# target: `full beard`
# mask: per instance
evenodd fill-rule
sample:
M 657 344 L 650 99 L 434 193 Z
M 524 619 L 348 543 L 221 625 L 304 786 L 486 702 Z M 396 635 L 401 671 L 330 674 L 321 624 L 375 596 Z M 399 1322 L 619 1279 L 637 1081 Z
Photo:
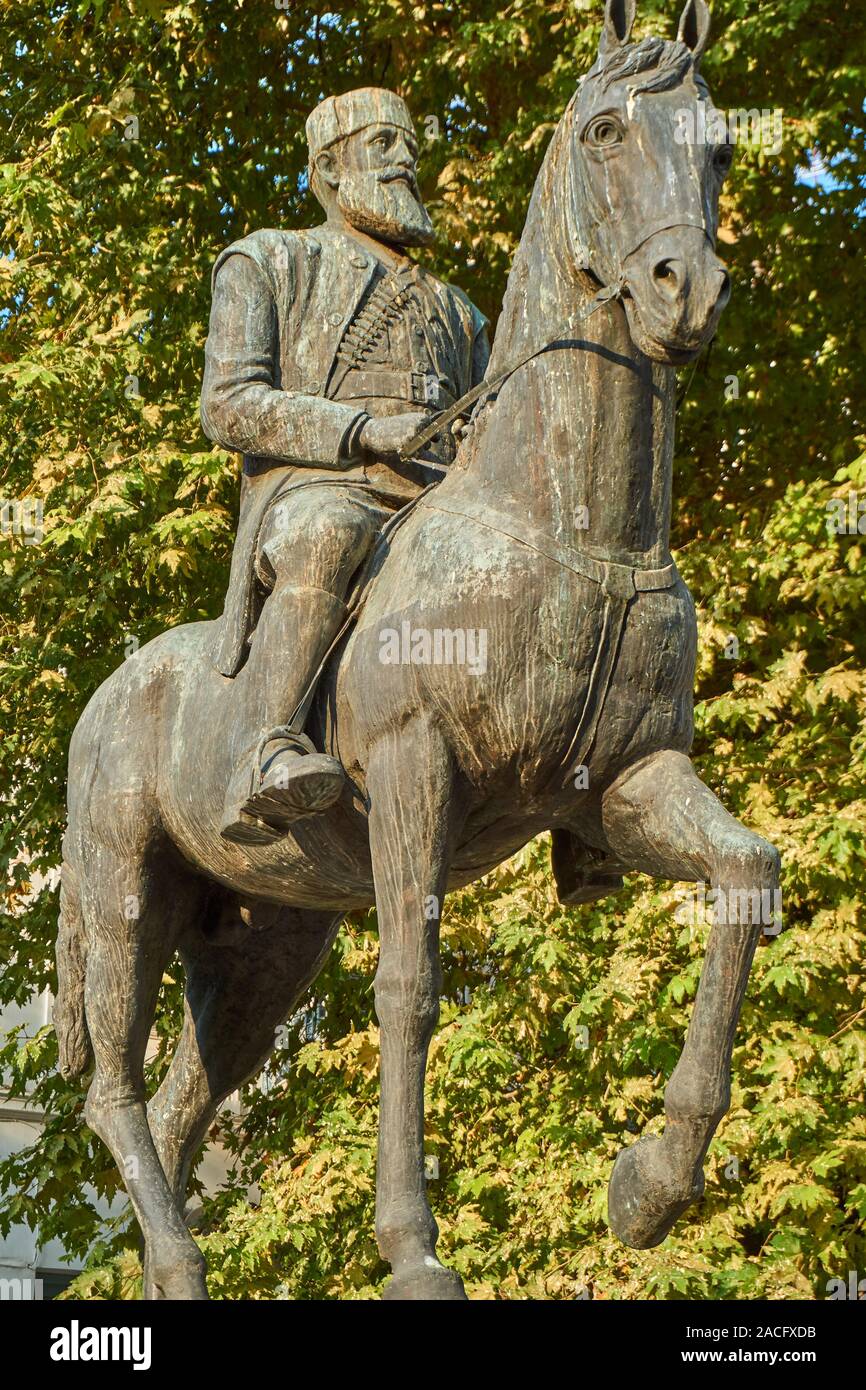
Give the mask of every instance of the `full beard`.
M 337 195 L 338 206 L 351 226 L 377 239 L 401 246 L 421 246 L 429 244 L 434 239 L 434 230 L 428 214 L 416 192 L 403 178 L 386 178 L 383 182 L 382 171 L 344 171 L 340 180 Z

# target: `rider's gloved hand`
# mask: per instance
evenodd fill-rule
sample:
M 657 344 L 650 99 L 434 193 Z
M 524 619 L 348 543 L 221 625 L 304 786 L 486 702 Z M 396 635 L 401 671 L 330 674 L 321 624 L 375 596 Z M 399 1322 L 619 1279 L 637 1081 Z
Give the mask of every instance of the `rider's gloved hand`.
M 358 440 L 360 446 L 382 460 L 391 463 L 395 461 L 402 450 L 430 418 L 428 412 L 411 412 L 382 418 L 371 418 L 365 423 Z

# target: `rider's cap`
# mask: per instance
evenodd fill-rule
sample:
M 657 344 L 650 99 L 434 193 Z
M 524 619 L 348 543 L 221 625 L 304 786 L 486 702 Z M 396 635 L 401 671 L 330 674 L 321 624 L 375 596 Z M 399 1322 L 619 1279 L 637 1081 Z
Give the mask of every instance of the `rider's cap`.
M 378 123 L 388 123 L 414 134 L 414 128 L 408 108 L 401 98 L 387 89 L 365 87 L 337 96 L 329 96 L 315 108 L 307 119 L 306 126 L 310 163 L 321 152 L 337 141 L 370 125 Z

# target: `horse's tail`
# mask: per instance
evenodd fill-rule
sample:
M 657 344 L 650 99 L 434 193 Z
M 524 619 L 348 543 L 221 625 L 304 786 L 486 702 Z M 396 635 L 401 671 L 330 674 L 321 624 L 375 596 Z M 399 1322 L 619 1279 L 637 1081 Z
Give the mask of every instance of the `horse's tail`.
M 53 1012 L 53 1019 L 59 1045 L 59 1064 L 62 1075 L 68 1079 L 79 1076 L 91 1065 L 92 1047 L 86 1024 L 84 1002 L 87 945 L 80 905 L 79 886 L 75 870 L 68 860 L 64 860 L 61 873 L 60 912 L 56 954 L 58 989 Z

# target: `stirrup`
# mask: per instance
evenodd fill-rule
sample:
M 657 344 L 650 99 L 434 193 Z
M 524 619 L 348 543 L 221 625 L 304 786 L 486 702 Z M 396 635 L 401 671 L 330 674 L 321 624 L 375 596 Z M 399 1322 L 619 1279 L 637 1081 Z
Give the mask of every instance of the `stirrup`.
M 338 759 L 329 754 L 319 752 L 308 736 L 289 726 L 269 730 L 259 741 L 253 766 L 250 790 L 240 809 L 245 815 L 261 819 L 278 829 L 286 830 L 296 821 L 326 810 L 339 798 L 346 784 L 346 774 Z M 275 745 L 272 756 L 264 756 L 267 743 Z M 287 780 L 281 780 L 281 774 L 285 769 Z
M 310 738 L 305 734 L 294 729 L 290 726 L 278 726 L 262 736 L 258 742 L 252 761 L 250 783 L 248 796 L 253 796 L 263 781 L 267 767 L 262 765 L 262 756 L 267 745 L 272 742 L 278 742 L 282 744 L 268 759 L 268 766 L 281 752 L 294 751 L 300 755 L 313 754 L 318 751 Z

